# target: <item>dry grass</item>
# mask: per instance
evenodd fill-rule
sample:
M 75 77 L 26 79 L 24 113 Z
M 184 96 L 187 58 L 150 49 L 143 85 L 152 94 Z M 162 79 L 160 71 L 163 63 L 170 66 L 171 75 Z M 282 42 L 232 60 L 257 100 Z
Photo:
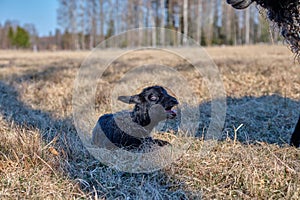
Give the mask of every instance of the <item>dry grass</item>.
M 56 150 L 51 146 L 46 146 L 44 142 L 41 139 L 40 132 L 37 130 L 25 128 L 7 124 L 2 117 L 0 120 L 0 150 L 1 148 L 0 165 L 1 189 L 0 193 L 1 199 L 67 199 L 84 197 L 85 195 L 80 189 L 78 184 L 69 180 L 65 177 L 60 169 L 60 158 Z
M 7 51 L 0 52 L 0 198 L 5 199 L 25 198 L 30 199 L 75 199 L 88 198 L 111 199 L 196 199 L 277 199 L 300 199 L 300 151 L 287 145 L 300 111 L 300 66 L 294 63 L 293 57 L 287 48 L 282 46 L 250 46 L 242 47 L 207 48 L 208 52 L 220 69 L 227 95 L 227 113 L 223 136 L 224 140 L 220 141 L 207 152 L 203 154 L 205 143 L 199 138 L 190 138 L 192 145 L 177 161 L 162 170 L 148 174 L 132 174 L 117 171 L 102 165 L 90 155 L 78 138 L 72 119 L 72 87 L 78 68 L 89 52 L 52 52 L 38 53 Z M 155 61 L 165 57 L 159 53 L 150 51 L 139 54 L 138 59 L 125 55 L 112 65 L 111 71 L 107 71 L 104 79 L 98 84 L 96 108 L 99 115 L 110 110 L 110 99 L 111 89 L 129 66 L 138 66 L 146 59 Z M 194 73 L 184 60 L 173 58 L 165 62 L 185 75 L 195 94 L 199 97 L 198 102 L 201 112 L 199 129 L 197 134 L 201 135 L 210 122 L 210 95 L 200 76 Z M 107 50 L 102 53 L 107 60 L 117 55 L 118 51 Z M 155 135 L 168 141 L 173 138 L 169 133 Z M 185 139 L 178 137 L 179 142 Z M 193 55 L 193 48 L 189 52 Z

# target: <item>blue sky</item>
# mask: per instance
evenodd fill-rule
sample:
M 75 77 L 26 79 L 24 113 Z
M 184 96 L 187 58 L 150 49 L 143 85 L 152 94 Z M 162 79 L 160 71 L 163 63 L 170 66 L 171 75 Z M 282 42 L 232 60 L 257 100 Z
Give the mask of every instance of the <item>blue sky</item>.
M 55 32 L 55 28 L 57 28 L 56 11 L 59 5 L 57 0 L 0 0 L 0 23 L 3 25 L 6 20 L 15 20 L 19 22 L 22 26 L 27 23 L 33 23 L 37 30 L 39 35 L 42 36 L 48 35 L 50 31 L 54 34 Z

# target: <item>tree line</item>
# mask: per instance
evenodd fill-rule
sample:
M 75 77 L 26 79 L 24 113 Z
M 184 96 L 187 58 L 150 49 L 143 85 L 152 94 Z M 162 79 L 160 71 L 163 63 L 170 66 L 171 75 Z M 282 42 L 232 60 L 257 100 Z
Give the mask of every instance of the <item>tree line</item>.
M 29 48 L 31 45 L 30 41 L 32 38 L 34 34 L 29 32 L 31 25 L 29 24 L 25 24 L 24 27 L 19 26 L 17 22 L 13 22 L 7 21 L 3 27 L 2 27 L 0 23 L 0 44 L 2 49 L 22 48 Z
M 22 27 L 7 23 L 3 26 L 0 25 L 1 44 L 1 48 L 21 48 L 34 47 L 40 49 L 50 49 L 54 50 L 67 49 L 78 50 L 91 49 L 101 42 L 113 36 L 129 30 L 137 28 L 154 27 L 165 28 L 173 31 L 164 31 L 164 29 L 149 29 L 149 31 L 141 31 L 137 37 L 136 32 L 128 33 L 122 41 L 117 43 L 107 43 L 106 47 L 121 47 L 159 45 L 174 46 L 179 46 L 184 45 L 184 38 L 178 38 L 174 44 L 173 33 L 178 32 L 182 33 L 190 37 L 203 46 L 218 45 L 236 45 L 262 43 L 277 42 L 279 38 L 278 30 L 272 27 L 270 29 L 265 17 L 261 16 L 258 9 L 254 6 L 242 11 L 238 11 L 233 9 L 227 5 L 225 0 L 58 0 L 59 6 L 57 13 L 57 22 L 60 28 L 46 37 L 38 37 L 34 26 Z M 13 39 L 17 40 L 17 34 L 22 29 L 21 35 L 29 34 L 27 38 L 22 36 L 22 40 L 29 40 L 22 45 Z M 11 37 L 11 30 L 16 36 Z

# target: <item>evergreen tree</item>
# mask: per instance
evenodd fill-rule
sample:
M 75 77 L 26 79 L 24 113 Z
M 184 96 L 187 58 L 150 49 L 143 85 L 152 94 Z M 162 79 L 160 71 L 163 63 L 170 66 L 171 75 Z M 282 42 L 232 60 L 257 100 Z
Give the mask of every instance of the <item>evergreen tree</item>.
M 14 33 L 12 28 L 10 27 L 9 31 L 8 36 L 11 41 L 12 45 L 17 47 L 18 48 L 28 48 L 30 45 L 30 36 L 28 32 L 24 29 L 18 26 L 16 30 L 16 33 Z

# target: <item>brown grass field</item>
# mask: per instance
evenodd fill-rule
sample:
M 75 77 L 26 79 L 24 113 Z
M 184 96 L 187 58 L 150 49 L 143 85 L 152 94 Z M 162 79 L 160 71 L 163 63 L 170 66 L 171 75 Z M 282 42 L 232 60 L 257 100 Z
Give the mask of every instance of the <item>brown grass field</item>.
M 75 77 L 82 62 L 91 52 L 42 52 L 36 53 L 20 51 L 0 51 L 0 199 L 300 199 L 300 150 L 289 146 L 289 141 L 300 112 L 300 66 L 295 61 L 293 56 L 286 46 L 247 46 L 243 47 L 212 47 L 205 49 L 219 68 L 227 96 L 227 106 L 226 119 L 222 139 L 205 154 L 200 154 L 205 143 L 200 137 L 187 139 L 192 143 L 184 154 L 167 167 L 156 172 L 136 174 L 121 172 L 105 166 L 91 156 L 79 139 L 72 118 L 72 94 Z M 96 95 L 96 117 L 110 110 L 110 100 L 111 90 L 129 66 L 140 65 L 146 60 L 156 61 L 165 58 L 162 54 L 152 51 L 139 52 L 138 59 L 126 55 L 115 62 L 98 85 Z M 199 108 L 203 114 L 199 120 L 201 131 L 209 125 L 210 96 L 201 77 L 192 73 L 189 65 L 183 60 L 174 58 L 166 61 L 168 65 L 183 73 L 198 99 Z M 102 55 L 107 59 L 112 59 L 118 54 L 118 50 L 103 50 Z M 156 134 L 155 136 L 171 141 L 170 133 Z M 193 56 L 193 47 L 188 50 Z

